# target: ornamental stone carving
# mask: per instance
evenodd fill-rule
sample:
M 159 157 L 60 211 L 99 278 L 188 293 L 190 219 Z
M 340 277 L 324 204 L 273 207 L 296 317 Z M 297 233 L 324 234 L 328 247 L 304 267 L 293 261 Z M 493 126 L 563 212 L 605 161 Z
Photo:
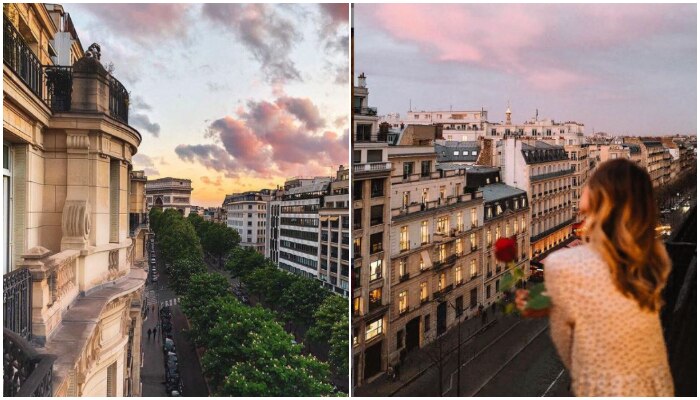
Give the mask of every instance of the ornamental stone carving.
M 61 250 L 72 249 L 84 249 L 88 244 L 88 237 L 91 231 L 90 204 L 84 200 L 66 200 L 63 210 L 62 219 L 62 231 L 63 235 L 61 243 Z

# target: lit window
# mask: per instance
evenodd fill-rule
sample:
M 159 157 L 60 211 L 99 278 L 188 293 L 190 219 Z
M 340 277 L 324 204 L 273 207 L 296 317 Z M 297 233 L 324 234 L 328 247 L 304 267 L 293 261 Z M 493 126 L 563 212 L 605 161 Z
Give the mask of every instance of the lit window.
M 476 208 L 472 208 L 471 211 L 471 223 L 472 227 L 477 226 L 478 221 L 477 216 L 477 212 Z
M 383 268 L 382 264 L 383 260 L 382 259 L 378 259 L 371 263 L 370 264 L 370 281 L 374 281 L 374 280 L 382 278 L 383 274 Z
M 455 281 L 459 284 L 463 283 L 462 270 L 461 266 L 457 266 L 455 269 Z
M 457 213 L 457 227 L 456 227 L 458 231 L 462 231 L 463 229 L 463 216 L 461 211 Z
M 456 253 L 457 255 L 461 255 L 463 251 L 462 243 L 462 239 L 460 238 L 456 240 L 456 245 L 455 243 L 456 249 Z
M 492 239 L 491 230 L 489 230 L 491 229 L 487 230 L 487 244 L 490 245 L 492 244 Z
M 367 341 L 383 333 L 383 319 L 381 318 L 367 324 L 366 328 L 365 339 Z
M 421 224 L 421 244 L 425 244 L 429 242 L 428 222 L 429 221 L 422 221 Z
M 446 258 L 446 245 L 444 244 L 440 244 L 438 247 L 439 252 L 438 256 L 439 262 L 444 262 Z
M 403 226 L 402 228 L 401 226 L 400 237 L 400 250 L 405 251 L 403 250 L 408 250 L 410 247 L 409 239 L 408 234 L 408 228 L 407 226 Z
M 470 263 L 470 274 L 471 278 L 473 278 L 477 276 L 476 260 L 471 260 Z
M 471 233 L 470 236 L 470 242 L 472 250 L 472 251 L 476 250 L 477 244 L 476 240 L 476 236 L 475 233 Z
M 421 282 L 420 285 L 420 298 L 421 302 L 427 301 L 428 297 L 427 282 Z
M 446 275 L 443 271 L 439 276 L 438 283 L 438 291 L 441 291 L 445 286 Z
M 444 216 L 439 218 L 438 217 L 437 226 L 437 232 L 443 234 L 447 234 L 449 230 L 449 218 L 448 216 Z
M 399 293 L 399 313 L 403 313 L 407 311 L 408 307 L 408 302 L 407 291 L 405 290 Z

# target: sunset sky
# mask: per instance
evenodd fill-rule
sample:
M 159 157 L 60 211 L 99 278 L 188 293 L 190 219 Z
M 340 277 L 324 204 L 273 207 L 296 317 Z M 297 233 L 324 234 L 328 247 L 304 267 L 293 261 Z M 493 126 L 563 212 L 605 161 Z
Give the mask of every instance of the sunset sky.
M 575 120 L 586 124 L 586 133 L 604 131 L 613 134 L 648 135 L 675 134 L 695 134 L 697 123 L 697 23 L 696 4 L 656 5 L 608 5 L 604 4 L 558 5 L 516 4 L 382 5 L 356 4 L 354 20 L 355 75 L 366 73 L 371 106 L 377 106 L 380 114 L 399 112 L 404 117 L 411 101 L 413 110 L 487 109 L 491 121 L 500 122 L 510 99 L 514 122 L 521 123 L 534 116 L 537 108 L 541 117 L 553 118 L 558 121 Z
M 68 4 L 63 7 L 70 13 L 85 49 L 94 41 L 101 45 L 103 64 L 113 63 L 115 75 L 131 93 L 129 122 L 141 132 L 143 141 L 134 160 L 135 169 L 144 169 L 150 179 L 168 176 L 191 179 L 193 187 L 192 203 L 201 206 L 221 205 L 226 193 L 275 187 L 291 176 L 332 175 L 339 165 L 348 163 L 348 126 L 349 94 L 348 71 L 348 5 L 264 5 L 110 4 L 104 5 Z

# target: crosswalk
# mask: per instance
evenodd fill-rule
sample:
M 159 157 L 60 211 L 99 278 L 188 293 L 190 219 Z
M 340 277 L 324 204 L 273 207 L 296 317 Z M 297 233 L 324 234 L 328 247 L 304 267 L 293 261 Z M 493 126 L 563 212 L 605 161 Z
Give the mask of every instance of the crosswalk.
M 178 297 L 165 300 L 158 301 L 157 296 L 155 290 L 148 290 L 146 293 L 147 305 L 150 306 L 156 304 L 160 307 L 169 306 L 174 306 L 179 304 L 180 298 Z

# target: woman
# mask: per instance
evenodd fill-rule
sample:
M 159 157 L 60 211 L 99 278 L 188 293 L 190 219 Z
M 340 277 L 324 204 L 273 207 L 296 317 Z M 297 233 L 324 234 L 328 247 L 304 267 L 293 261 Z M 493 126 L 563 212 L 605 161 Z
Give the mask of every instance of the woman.
M 584 233 L 584 245 L 555 252 L 545 259 L 545 280 L 547 295 L 551 298 L 550 321 L 551 336 L 556 348 L 571 376 L 573 393 L 578 396 L 673 396 L 673 383 L 669 367 L 659 314 L 662 304 L 661 293 L 670 270 L 670 260 L 663 244 L 656 237 L 657 210 L 650 178 L 646 171 L 626 159 L 615 159 L 601 164 L 584 187 L 580 201 L 580 212 L 585 216 Z M 525 309 L 528 293 L 525 289 L 516 292 L 516 306 L 527 316 L 530 312 Z

